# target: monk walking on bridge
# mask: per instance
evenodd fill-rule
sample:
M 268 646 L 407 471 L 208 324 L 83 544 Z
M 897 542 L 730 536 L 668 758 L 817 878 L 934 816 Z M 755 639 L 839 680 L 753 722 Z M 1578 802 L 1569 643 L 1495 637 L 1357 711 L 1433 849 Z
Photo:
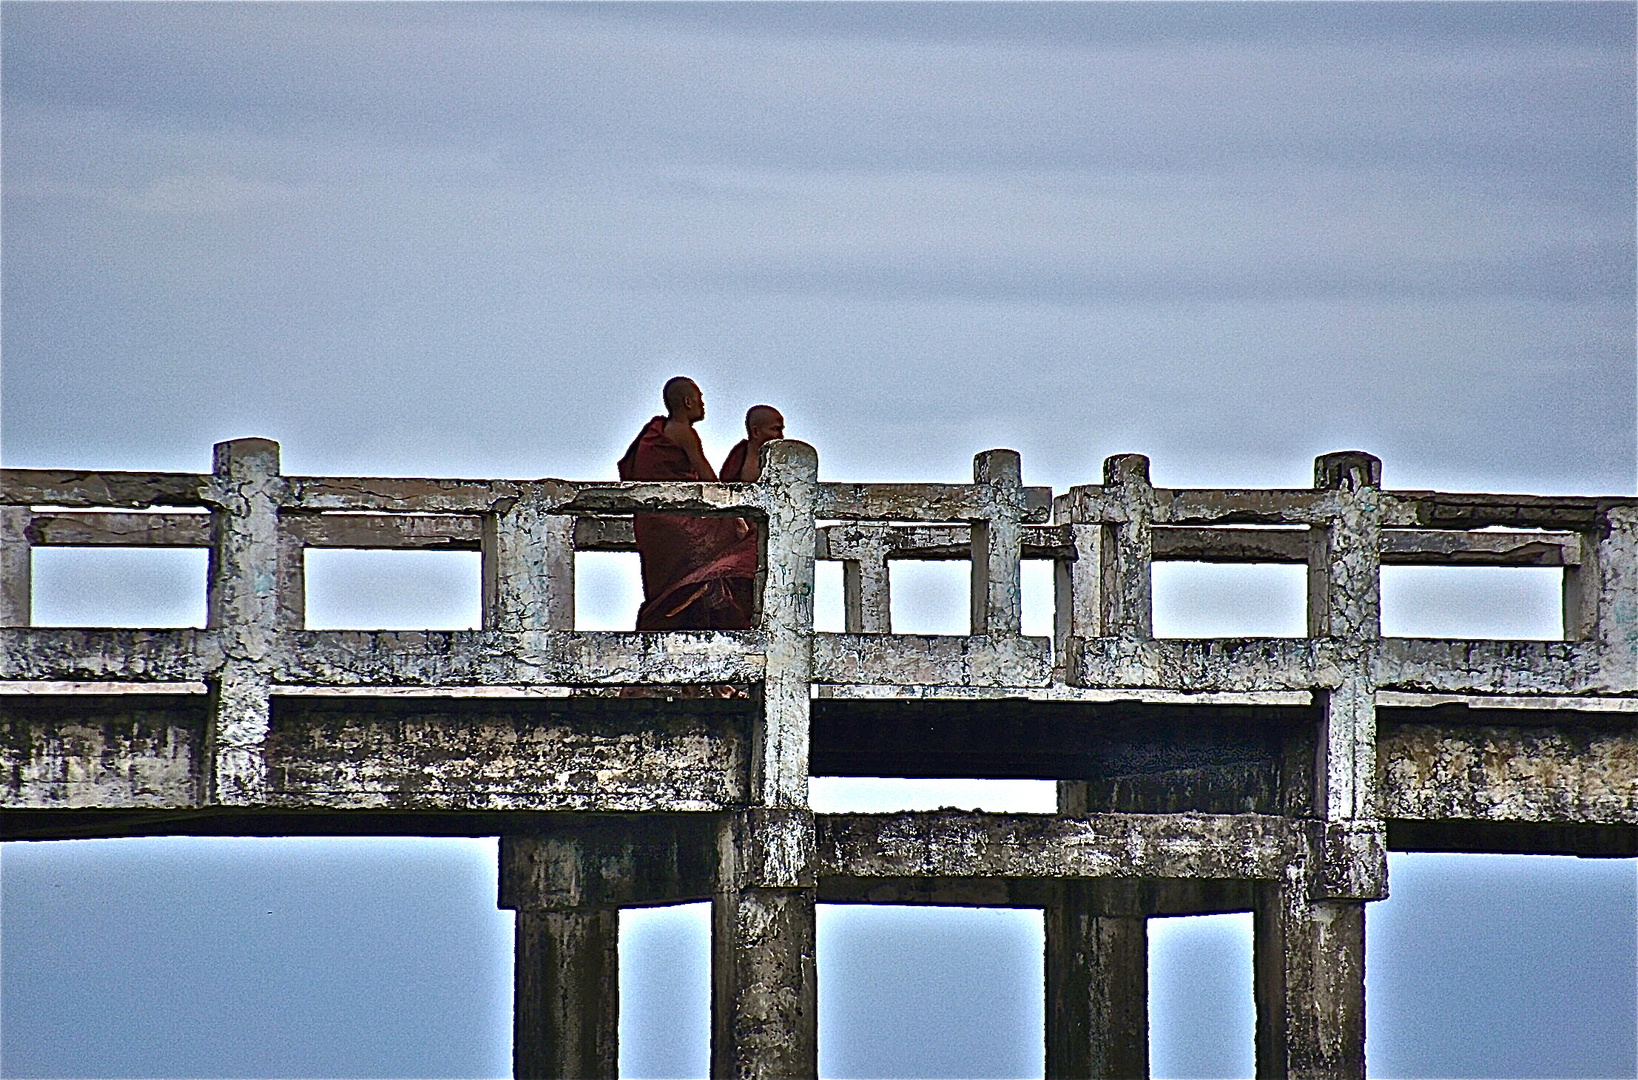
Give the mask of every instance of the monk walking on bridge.
M 738 518 L 659 514 L 637 514 L 633 525 L 641 562 L 645 601 L 638 613 L 637 630 L 683 630 L 748 629 L 752 626 L 753 584 L 757 568 L 757 533 Z M 701 390 L 691 379 L 679 376 L 668 380 L 662 393 L 667 415 L 650 419 L 617 465 L 621 480 L 678 481 L 717 481 L 717 477 L 706 459 L 694 424 L 704 419 L 705 407 Z

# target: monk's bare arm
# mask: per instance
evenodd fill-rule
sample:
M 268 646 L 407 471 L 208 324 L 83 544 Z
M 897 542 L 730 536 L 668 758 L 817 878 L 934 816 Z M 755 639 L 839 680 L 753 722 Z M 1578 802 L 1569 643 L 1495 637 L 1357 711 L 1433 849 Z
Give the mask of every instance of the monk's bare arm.
M 665 435 L 683 449 L 697 474 L 702 480 L 715 482 L 717 478 L 715 471 L 706 458 L 698 435 L 692 425 L 670 421 L 665 424 Z

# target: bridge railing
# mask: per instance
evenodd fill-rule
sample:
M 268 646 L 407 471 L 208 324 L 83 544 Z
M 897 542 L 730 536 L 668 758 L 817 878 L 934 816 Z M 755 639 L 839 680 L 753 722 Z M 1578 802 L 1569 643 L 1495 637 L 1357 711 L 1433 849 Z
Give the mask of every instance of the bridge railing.
M 1320 458 L 1312 490 L 1154 489 L 1144 457 L 1111 457 L 1102 482 L 1061 493 L 1022 485 L 1018 454 L 995 450 L 977 457 L 973 484 L 815 484 L 806 505 L 786 507 L 814 537 L 811 556 L 762 531 L 787 564 L 817 558 L 843 563 L 844 633 L 812 635 L 811 565 L 795 632 L 812 640 L 814 682 L 839 686 L 1154 688 L 1189 692 L 1334 689 L 1348 665 L 1366 666 L 1376 688 L 1452 693 L 1633 694 L 1638 500 L 1382 491 L 1377 460 L 1357 453 Z M 33 547 L 191 547 L 211 549 L 208 631 L 240 624 L 287 636 L 283 677 L 417 683 L 415 653 L 466 651 L 459 635 L 305 630 L 304 550 L 311 548 L 474 551 L 482 553 L 482 630 L 554 635 L 529 664 L 514 649 L 496 648 L 490 661 L 435 665 L 434 678 L 561 680 L 563 685 L 753 679 L 762 675 L 763 633 L 642 636 L 574 630 L 574 552 L 635 550 L 629 514 L 655 510 L 738 515 L 767 523 L 776 485 L 672 484 L 281 476 L 275 444 L 243 439 L 224 447 L 211 474 L 4 470 L 0 499 L 0 626 L 29 625 Z M 1381 639 L 1378 597 L 1380 565 L 1554 566 L 1563 570 L 1565 640 L 1544 642 Z M 1152 567 L 1162 561 L 1307 565 L 1309 572 L 1307 637 L 1174 640 L 1153 637 Z M 889 568 L 901 560 L 966 560 L 972 567 L 969 635 L 893 634 Z M 1022 635 L 1020 561 L 1049 559 L 1055 567 L 1053 640 Z M 196 632 L 107 631 L 152 660 L 124 666 L 147 679 L 190 650 L 212 655 L 215 647 Z M 116 679 L 122 665 L 111 655 L 99 670 Z

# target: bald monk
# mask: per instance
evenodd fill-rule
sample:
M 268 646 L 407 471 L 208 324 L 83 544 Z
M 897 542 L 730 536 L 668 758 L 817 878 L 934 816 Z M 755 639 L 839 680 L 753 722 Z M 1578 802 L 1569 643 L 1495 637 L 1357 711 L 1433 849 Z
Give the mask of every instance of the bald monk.
M 784 438 L 784 419 L 777 409 L 768 405 L 755 405 L 746 413 L 745 422 L 747 437 L 732 448 L 724 462 L 720 477 L 723 482 L 755 482 L 761 475 L 760 450 L 768 442 Z
M 738 518 L 638 513 L 633 526 L 641 562 L 645 600 L 638 613 L 637 630 L 681 630 L 748 629 L 752 626 L 753 583 L 757 568 L 757 534 Z M 703 394 L 692 380 L 679 376 L 666 382 L 662 395 L 668 414 L 651 418 L 618 464 L 621 480 L 676 481 L 717 481 L 717 476 L 706 459 L 694 425 L 705 418 Z

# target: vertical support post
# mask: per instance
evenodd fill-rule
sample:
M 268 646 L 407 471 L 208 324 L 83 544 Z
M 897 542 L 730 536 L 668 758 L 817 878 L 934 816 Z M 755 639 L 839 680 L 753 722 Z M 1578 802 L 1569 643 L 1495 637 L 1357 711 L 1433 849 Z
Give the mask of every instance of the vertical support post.
M 844 628 L 846 633 L 891 633 L 891 607 L 890 574 L 885 536 L 882 531 L 860 529 L 853 537 L 855 558 L 843 560 Z
M 1321 713 L 1316 766 L 1316 811 L 1322 818 L 1335 821 L 1377 818 L 1375 692 L 1372 665 L 1380 633 L 1380 504 L 1381 462 L 1371 455 L 1356 451 L 1323 455 L 1315 461 L 1315 488 L 1333 493 L 1332 511 L 1325 526 L 1312 529 L 1309 566 L 1308 617 L 1310 635 L 1339 641 L 1343 678 L 1336 688 L 1316 692 Z
M 27 532 L 34 513 L 29 506 L 0 505 L 0 626 L 23 627 L 31 624 L 32 610 L 32 542 Z
M 767 515 L 766 572 L 762 603 L 762 627 L 767 642 L 763 715 L 753 738 L 752 802 L 763 806 L 800 807 L 807 806 L 808 748 L 812 675 L 812 639 L 816 538 L 817 454 L 809 444 L 794 440 L 780 440 L 764 447 L 763 497 Z
M 1073 551 L 1072 557 L 1054 561 L 1055 589 L 1055 652 L 1061 664 L 1067 655 L 1069 639 L 1100 636 L 1103 605 L 1101 596 L 1103 555 L 1102 550 L 1103 530 L 1102 526 L 1081 524 L 1073 520 L 1070 495 L 1060 495 L 1054 501 L 1054 523 L 1065 532 Z
M 987 516 L 970 521 L 971 569 L 971 635 L 1016 635 L 1021 633 L 1021 583 L 1022 521 L 1025 510 L 1022 488 L 1020 455 L 1014 450 L 998 449 L 976 454 L 974 461 L 974 483 L 988 488 L 982 499 Z
M 265 747 L 270 728 L 270 668 L 278 631 L 279 587 L 279 508 L 286 486 L 279 474 L 279 445 L 271 440 L 248 438 L 216 444 L 213 461 L 210 568 L 207 590 L 207 626 L 217 632 L 226 660 L 211 682 L 212 720 L 202 795 L 206 801 L 242 805 L 266 802 L 269 793 Z
M 1261 1080 L 1291 1077 L 1318 1080 L 1361 1080 L 1365 1073 L 1364 957 L 1365 931 L 1364 902 L 1311 898 L 1302 870 L 1296 866 L 1286 880 L 1258 886 L 1254 908 L 1254 995 L 1256 1007 L 1256 1076 Z
M 1045 913 L 1046 1043 L 1046 1077 L 1050 1080 L 1142 1080 L 1149 1075 L 1148 985 L 1146 920 L 1130 883 L 1074 881 L 1064 883 Z
M 817 1076 L 817 998 L 813 816 L 807 809 L 753 809 L 723 816 L 719 836 L 718 882 L 713 902 L 711 1076 L 716 1080 L 769 1080 Z
M 785 439 L 765 446 L 761 496 L 767 517 L 766 570 L 762 607 L 766 654 L 763 713 L 753 739 L 751 809 L 723 815 L 719 828 L 717 881 L 713 899 L 711 1076 L 750 1080 L 817 1075 L 817 993 L 815 951 L 815 839 L 813 815 L 807 804 L 816 506 L 818 491 L 816 451 L 805 443 Z
M 1153 637 L 1152 594 L 1152 536 L 1153 496 L 1148 458 L 1142 455 L 1115 455 L 1104 460 L 1104 486 L 1122 499 L 1125 520 L 1105 527 L 1102 545 L 1102 567 L 1103 635 L 1142 640 Z
M 529 486 L 509 510 L 485 515 L 482 541 L 483 623 L 484 629 L 511 630 L 547 629 L 572 631 L 574 624 L 574 516 L 546 513 L 540 492 Z
M 1594 641 L 1599 647 L 1605 681 L 1613 689 L 1638 690 L 1638 508 L 1617 505 L 1606 510 L 1602 534 L 1584 536 L 1582 564 L 1565 572 L 1565 635 L 1568 639 Z
M 278 541 L 278 578 L 277 587 L 278 599 L 277 626 L 283 630 L 302 630 L 305 626 L 305 546 L 300 535 L 290 528 L 281 528 Z
M 575 834 L 545 836 L 510 834 L 500 837 L 500 907 L 515 910 L 514 1007 L 513 1060 L 517 1080 L 612 1080 L 617 1076 L 619 1004 L 618 973 L 619 908 L 595 902 L 602 872 L 597 853 Z

